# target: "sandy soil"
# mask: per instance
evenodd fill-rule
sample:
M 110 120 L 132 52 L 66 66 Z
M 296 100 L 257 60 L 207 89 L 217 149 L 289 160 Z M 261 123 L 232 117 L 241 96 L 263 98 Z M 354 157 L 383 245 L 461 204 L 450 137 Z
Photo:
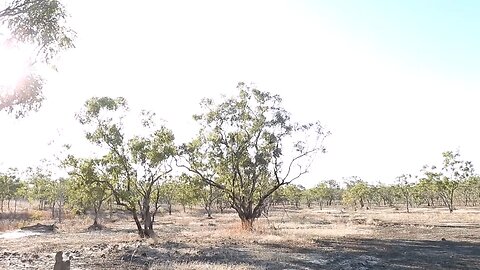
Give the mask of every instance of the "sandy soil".
M 104 221 L 105 231 L 86 231 L 90 221 L 80 219 L 68 220 L 61 224 L 56 232 L 13 238 L 0 236 L 0 269 L 53 269 L 55 251 L 63 251 L 65 259 L 71 258 L 72 269 L 284 269 L 480 269 L 480 209 L 459 210 L 450 215 L 446 209 L 415 209 L 409 214 L 391 209 L 377 209 L 365 211 L 351 211 L 308 209 L 276 209 L 268 220 L 263 218 L 256 223 L 256 230 L 250 233 L 241 230 L 235 213 L 214 214 L 214 219 L 207 219 L 201 212 L 189 213 L 176 212 L 171 216 L 160 216 L 156 228 L 158 239 L 141 240 L 137 237 L 133 223 L 125 219 L 119 219 L 114 222 Z

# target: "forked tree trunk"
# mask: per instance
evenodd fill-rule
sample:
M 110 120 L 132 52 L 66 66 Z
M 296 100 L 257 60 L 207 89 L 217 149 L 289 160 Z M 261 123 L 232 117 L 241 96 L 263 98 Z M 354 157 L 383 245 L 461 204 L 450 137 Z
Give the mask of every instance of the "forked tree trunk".
M 152 237 L 154 236 L 153 225 L 153 224 L 150 213 L 148 213 L 144 223 L 144 236 L 147 237 Z
M 92 226 L 95 228 L 98 228 L 99 226 L 98 220 L 99 216 L 99 210 L 100 208 L 96 206 L 94 208 L 94 222 Z
M 141 238 L 145 238 L 145 234 L 139 219 L 137 214 L 135 210 L 129 210 L 131 211 L 135 222 L 137 227 L 137 231 L 140 237 Z
M 154 236 L 153 227 L 153 222 L 152 218 L 153 218 L 152 214 L 150 212 L 150 202 L 148 199 L 144 199 L 143 202 L 143 206 L 141 210 L 142 211 L 142 215 L 144 218 L 144 233 L 143 231 L 144 237 L 152 237 Z
M 242 228 L 244 230 L 249 231 L 253 231 L 253 223 L 255 219 L 253 218 L 241 218 Z
M 212 216 L 211 203 L 207 202 L 204 207 L 205 211 L 206 211 L 207 215 L 208 218 L 212 218 Z

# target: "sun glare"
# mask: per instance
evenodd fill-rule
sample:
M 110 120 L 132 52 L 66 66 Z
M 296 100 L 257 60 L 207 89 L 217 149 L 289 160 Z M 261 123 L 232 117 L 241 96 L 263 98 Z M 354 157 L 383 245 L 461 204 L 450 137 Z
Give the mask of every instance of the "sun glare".
M 29 68 L 28 54 L 24 51 L 18 48 L 14 48 L 3 45 L 0 45 L 0 90 L 3 95 L 5 91 L 12 91 L 15 87 L 22 79 L 27 73 Z

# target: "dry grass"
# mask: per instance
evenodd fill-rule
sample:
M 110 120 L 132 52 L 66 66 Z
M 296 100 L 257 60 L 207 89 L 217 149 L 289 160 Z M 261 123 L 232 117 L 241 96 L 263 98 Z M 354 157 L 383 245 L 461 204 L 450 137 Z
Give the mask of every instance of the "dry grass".
M 223 264 L 205 263 L 201 262 L 181 263 L 177 263 L 166 263 L 153 265 L 148 269 L 155 270 L 171 270 L 175 269 L 180 270 L 246 270 L 257 269 L 251 265 L 245 264 L 237 264 L 231 265 Z
M 19 239 L 2 240 L 0 247 L 0 256 L 6 252 L 17 252 L 21 258 L 17 261 L 11 255 L 5 260 L 19 268 L 29 269 L 27 264 L 20 264 L 24 258 L 36 253 L 44 262 L 45 268 L 49 268 L 52 256 L 55 251 L 61 250 L 72 256 L 73 265 L 80 269 L 147 269 L 211 269 L 215 270 L 238 269 L 277 269 L 294 268 L 315 269 L 321 268 L 344 269 L 362 269 L 355 266 L 358 260 L 367 265 L 374 264 L 390 265 L 385 258 L 398 256 L 415 249 L 417 244 L 408 247 L 409 240 L 418 243 L 443 243 L 439 240 L 445 237 L 448 241 L 480 244 L 480 209 L 476 208 L 465 209 L 450 213 L 444 209 L 412 209 L 412 213 L 387 208 L 345 212 L 338 209 L 285 209 L 274 210 L 268 219 L 263 218 L 257 221 L 253 233 L 242 230 L 237 215 L 231 211 L 221 214 L 215 214 L 213 219 L 206 218 L 200 210 L 187 213 L 177 212 L 172 215 L 158 216 L 155 230 L 159 238 L 144 240 L 138 238 L 134 223 L 128 219 L 119 218 L 102 221 L 107 230 L 92 232 L 86 230 L 94 221 L 85 217 L 68 219 L 58 225 L 58 233 Z M 435 256 L 419 255 L 427 266 Z M 400 255 L 394 252 L 403 244 L 405 252 Z M 0 262 L 0 269 L 15 269 Z M 45 224 L 52 224 L 53 220 L 48 219 L 41 222 Z M 455 255 L 465 257 L 464 262 L 470 258 L 466 254 Z M 363 246 L 373 245 L 363 252 Z M 388 252 L 390 246 L 395 247 Z M 409 258 L 405 258 L 406 262 L 410 262 Z

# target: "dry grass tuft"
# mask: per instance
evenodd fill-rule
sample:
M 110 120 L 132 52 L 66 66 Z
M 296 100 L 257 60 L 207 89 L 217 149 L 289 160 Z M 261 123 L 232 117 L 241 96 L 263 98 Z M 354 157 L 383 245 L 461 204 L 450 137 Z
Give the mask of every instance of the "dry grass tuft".
M 202 262 L 191 262 L 187 263 L 167 263 L 159 265 L 155 265 L 151 266 L 150 270 L 168 270 L 172 269 L 183 270 L 245 270 L 258 269 L 260 268 L 249 265 L 243 264 L 226 265 L 228 264 L 217 264 Z

